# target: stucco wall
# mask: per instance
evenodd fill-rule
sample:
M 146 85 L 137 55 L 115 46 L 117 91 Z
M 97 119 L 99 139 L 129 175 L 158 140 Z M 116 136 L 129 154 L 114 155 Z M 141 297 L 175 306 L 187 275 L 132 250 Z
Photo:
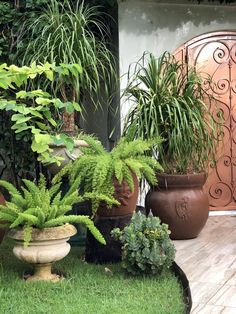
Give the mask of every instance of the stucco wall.
M 199 4 L 188 1 L 184 2 L 173 1 L 169 0 L 169 3 L 158 1 L 153 1 L 145 0 L 141 1 L 135 0 L 121 0 L 119 3 L 119 42 L 120 64 L 120 74 L 122 75 L 127 72 L 130 63 L 137 61 L 146 50 L 152 52 L 157 56 L 166 50 L 172 52 L 183 43 L 196 36 L 207 32 L 228 29 L 236 29 L 236 5 L 228 5 L 212 4 L 208 2 L 203 4 Z M 123 103 L 121 118 L 122 120 L 128 108 L 127 102 L 125 105 Z M 125 76 L 121 82 L 121 89 L 125 88 L 126 82 Z

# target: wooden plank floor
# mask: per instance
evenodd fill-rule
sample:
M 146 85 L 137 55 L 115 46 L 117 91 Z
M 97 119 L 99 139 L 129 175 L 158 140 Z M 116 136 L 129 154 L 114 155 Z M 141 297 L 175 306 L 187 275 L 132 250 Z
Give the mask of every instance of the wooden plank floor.
M 212 313 L 216 314 L 220 313 L 227 314 L 231 313 L 236 314 L 236 216 L 211 216 L 198 238 L 190 240 L 182 240 L 174 241 L 177 250 L 176 257 L 176 261 L 186 274 L 190 283 L 193 303 L 192 314 L 208 314 Z

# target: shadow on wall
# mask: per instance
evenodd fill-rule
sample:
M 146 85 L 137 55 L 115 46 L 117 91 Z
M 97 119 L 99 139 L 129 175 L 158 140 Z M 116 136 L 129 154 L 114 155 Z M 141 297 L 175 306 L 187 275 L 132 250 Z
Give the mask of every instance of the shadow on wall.
M 150 32 L 154 32 L 158 29 L 167 29 L 170 31 L 176 31 L 176 29 L 181 28 L 186 24 L 186 28 L 189 23 L 196 27 L 203 27 L 209 25 L 216 25 L 222 29 L 232 28 L 232 26 L 236 27 L 235 15 L 236 13 L 236 5 L 231 4 L 223 5 L 217 3 L 213 4 L 209 3 L 205 4 L 176 4 L 154 3 L 150 3 L 138 1 L 125 1 L 125 2 L 120 3 L 119 13 L 120 11 L 120 31 L 124 31 L 128 33 L 139 33 L 143 35 L 147 34 L 149 36 Z

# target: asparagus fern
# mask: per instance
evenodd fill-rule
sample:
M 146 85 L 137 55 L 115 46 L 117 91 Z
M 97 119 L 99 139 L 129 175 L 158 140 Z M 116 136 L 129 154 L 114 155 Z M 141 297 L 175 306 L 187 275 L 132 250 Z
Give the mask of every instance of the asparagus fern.
M 23 227 L 24 231 L 24 244 L 27 246 L 31 238 L 31 232 L 32 228 L 37 228 L 41 229 L 51 227 L 59 226 L 68 223 L 84 223 L 94 236 L 100 243 L 105 244 L 105 240 L 93 223 L 89 216 L 73 215 L 66 215 L 67 212 L 70 211 L 75 203 L 79 203 L 86 199 L 96 198 L 97 199 L 107 199 L 106 196 L 92 194 L 87 193 L 82 196 L 79 196 L 75 186 L 72 186 L 66 194 L 62 198 L 60 188 L 61 182 L 53 185 L 48 190 L 45 178 L 42 174 L 38 185 L 31 181 L 25 179 L 23 180 L 25 187 L 22 187 L 22 191 L 18 191 L 12 184 L 4 180 L 0 180 L 0 185 L 8 191 L 10 195 L 10 201 L 0 206 L 0 220 L 4 220 L 4 225 L 9 228 Z M 112 199 L 108 201 L 112 203 Z
M 74 186 L 77 179 L 83 187 L 86 193 L 91 193 L 94 195 L 100 195 L 107 196 L 108 200 L 113 198 L 114 194 L 114 180 L 115 178 L 120 185 L 124 180 L 128 185 L 132 192 L 134 188 L 133 173 L 139 178 L 143 178 L 153 185 L 157 183 L 155 173 L 162 170 L 160 164 L 147 154 L 151 150 L 153 143 L 149 141 L 144 141 L 140 139 L 130 142 L 123 138 L 119 141 L 114 149 L 110 152 L 107 151 L 97 139 L 91 136 L 83 136 L 83 139 L 88 143 L 88 147 L 81 148 L 83 155 L 65 168 L 54 179 L 55 184 L 63 175 L 68 175 L 70 183 Z M 94 214 L 96 211 L 100 203 L 99 199 L 93 196 L 92 201 L 92 207 Z

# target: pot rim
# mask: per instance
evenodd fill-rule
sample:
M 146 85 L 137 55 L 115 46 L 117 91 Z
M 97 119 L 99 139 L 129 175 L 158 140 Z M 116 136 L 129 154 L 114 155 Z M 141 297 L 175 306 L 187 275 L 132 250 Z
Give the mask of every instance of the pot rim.
M 202 187 L 206 181 L 207 176 L 205 172 L 199 172 L 201 173 L 181 174 L 164 174 L 166 173 L 160 174 L 161 173 L 156 174 L 156 177 L 158 181 L 157 186 L 157 187 L 166 188 L 164 189 L 173 188 L 185 188 Z
M 77 233 L 77 229 L 72 224 L 66 223 L 65 225 L 41 229 L 35 228 L 32 229 L 31 238 L 30 242 L 39 241 L 57 240 L 67 238 L 72 236 L 76 234 Z M 16 228 L 8 231 L 8 236 L 13 239 L 16 240 L 23 241 L 24 237 L 23 230 L 23 228 Z
M 89 147 L 89 146 L 86 141 L 82 140 L 74 140 L 74 148 L 85 147 Z M 48 145 L 50 146 L 48 147 L 55 148 L 53 149 L 58 148 L 66 148 L 66 145 L 65 144 L 61 144 L 57 145 L 57 144 L 52 143 Z

